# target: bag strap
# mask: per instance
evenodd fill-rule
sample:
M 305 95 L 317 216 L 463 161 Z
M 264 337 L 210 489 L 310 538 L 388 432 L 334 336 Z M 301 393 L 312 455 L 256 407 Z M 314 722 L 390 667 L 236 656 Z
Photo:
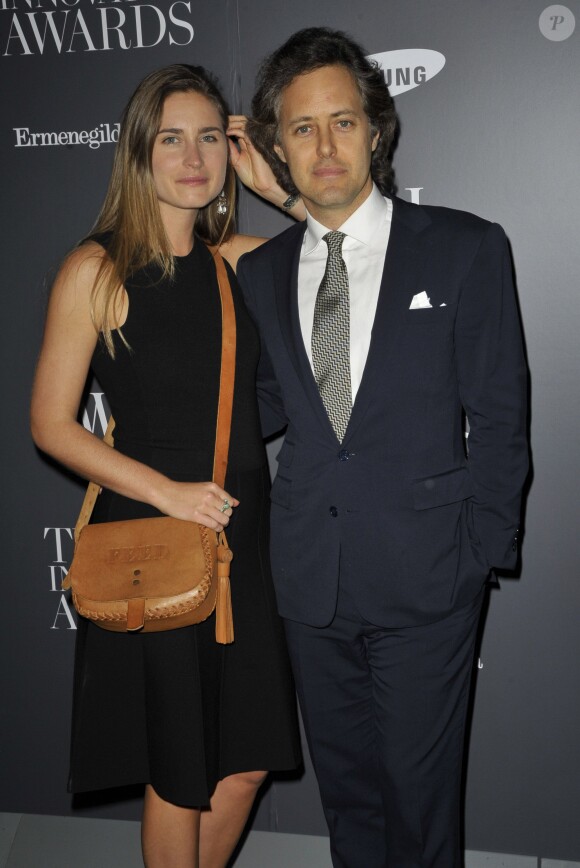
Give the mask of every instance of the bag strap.
M 81 506 L 74 530 L 74 536 L 75 544 L 77 543 L 82 530 L 89 522 L 98 496 L 102 490 L 101 486 L 96 483 L 91 481 L 88 486 Z M 104 443 L 112 447 L 114 442 L 113 435 L 115 424 L 113 417 L 111 415 L 103 440 Z
M 236 336 L 236 325 L 234 304 L 229 280 L 223 259 L 217 248 L 209 248 L 214 258 L 220 295 L 222 316 L 222 341 L 220 378 L 213 471 L 212 475 L 213 481 L 223 488 L 227 469 L 231 424 L 235 374 Z M 98 496 L 102 489 L 97 483 L 89 482 L 74 531 L 74 538 L 76 543 L 82 530 L 89 522 Z M 116 423 L 111 415 L 103 441 L 106 445 L 114 446 L 113 431 Z
M 220 380 L 213 469 L 212 478 L 220 487 L 224 487 L 227 468 L 234 393 L 236 346 L 236 325 L 234 305 L 230 284 L 223 258 L 216 248 L 211 248 L 216 266 L 222 313 L 222 338 Z

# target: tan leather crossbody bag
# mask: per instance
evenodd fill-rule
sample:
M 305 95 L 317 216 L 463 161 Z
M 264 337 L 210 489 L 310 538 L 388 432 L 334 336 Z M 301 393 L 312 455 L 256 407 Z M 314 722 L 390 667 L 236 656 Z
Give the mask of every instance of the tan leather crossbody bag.
M 75 529 L 75 551 L 71 566 L 62 586 L 65 590 L 72 586 L 72 597 L 77 612 L 104 629 L 121 632 L 155 632 L 191 625 L 206 620 L 216 608 L 216 641 L 223 644 L 231 643 L 234 637 L 229 574 L 232 555 L 224 532 L 217 533 L 202 525 L 169 517 L 158 517 L 93 524 L 89 522 L 100 487 L 90 482 Z M 220 381 L 213 474 L 213 481 L 224 487 L 229 447 L 235 372 L 236 334 L 235 313 L 229 280 L 221 255 L 214 251 L 222 309 L 222 342 Z M 114 422 L 111 417 L 104 441 L 112 446 Z

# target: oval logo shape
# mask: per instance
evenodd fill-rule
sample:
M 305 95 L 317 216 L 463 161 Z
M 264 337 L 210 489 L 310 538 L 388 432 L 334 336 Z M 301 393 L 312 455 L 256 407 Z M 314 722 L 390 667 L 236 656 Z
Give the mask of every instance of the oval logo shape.
M 392 97 L 417 87 L 437 75 L 444 67 L 446 60 L 444 55 L 434 50 L 414 48 L 416 49 L 402 49 L 383 52 L 377 54 L 369 55 L 368 59 L 377 61 L 384 71 L 385 79 Z

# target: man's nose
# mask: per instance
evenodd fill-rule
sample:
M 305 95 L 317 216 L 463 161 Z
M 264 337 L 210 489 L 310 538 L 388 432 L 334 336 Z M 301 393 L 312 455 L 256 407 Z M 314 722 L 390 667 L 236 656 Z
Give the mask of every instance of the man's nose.
M 320 156 L 323 157 L 329 157 L 335 154 L 336 150 L 333 133 L 329 128 L 320 128 L 318 138 L 318 145 L 317 149 Z

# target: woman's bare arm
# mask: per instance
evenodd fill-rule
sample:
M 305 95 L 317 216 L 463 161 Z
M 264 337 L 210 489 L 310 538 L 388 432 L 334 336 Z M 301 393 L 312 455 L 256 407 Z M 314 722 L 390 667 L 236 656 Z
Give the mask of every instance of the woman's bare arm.
M 164 513 L 175 517 L 199 522 L 215 529 L 221 529 L 228 521 L 228 517 L 219 511 L 225 498 L 235 505 L 238 501 L 214 483 L 176 483 L 153 469 L 114 450 L 84 428 L 77 420 L 80 402 L 98 337 L 90 315 L 90 296 L 104 253 L 100 245 L 89 243 L 71 253 L 60 271 L 52 291 L 48 309 L 46 325 L 33 388 L 31 408 L 31 428 L 33 438 L 38 447 L 80 475 L 120 494 L 152 505 Z

